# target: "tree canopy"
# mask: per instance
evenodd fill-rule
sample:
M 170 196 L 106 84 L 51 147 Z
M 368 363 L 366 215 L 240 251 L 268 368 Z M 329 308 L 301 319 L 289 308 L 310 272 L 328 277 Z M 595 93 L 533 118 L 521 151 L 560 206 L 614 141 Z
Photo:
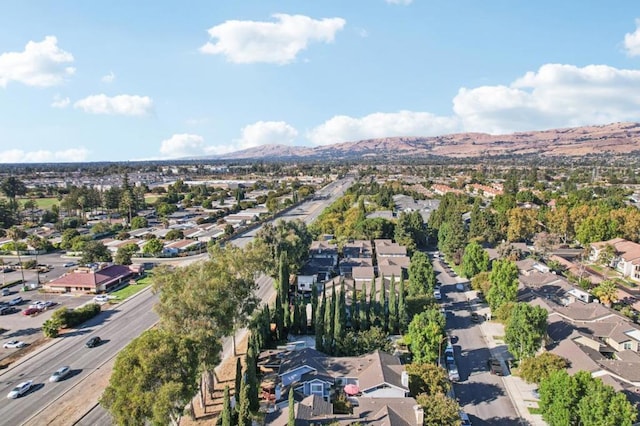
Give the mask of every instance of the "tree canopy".
M 444 336 L 445 318 L 437 308 L 430 308 L 415 316 L 409 324 L 407 336 L 409 340 L 409 344 L 413 357 L 413 362 L 426 363 L 434 363 L 438 356 L 438 350 Z
M 539 306 L 533 306 L 526 303 L 516 303 L 511 312 L 505 331 L 505 340 L 508 345 L 509 350 L 517 359 L 521 359 L 533 356 L 541 346 L 543 338 L 546 334 L 547 326 L 547 311 L 543 308 Z
M 188 339 L 163 330 L 153 329 L 145 332 L 129 344 L 118 354 L 109 384 L 99 402 L 111 413 L 118 424 L 143 425 L 148 421 L 155 425 L 177 424 L 186 406 L 198 390 L 198 371 L 197 353 L 194 342 Z
M 492 311 L 497 310 L 502 304 L 516 300 L 518 283 L 518 270 L 516 264 L 511 260 L 501 259 L 494 262 L 489 277 L 491 284 L 489 291 L 486 297 L 491 307 Z

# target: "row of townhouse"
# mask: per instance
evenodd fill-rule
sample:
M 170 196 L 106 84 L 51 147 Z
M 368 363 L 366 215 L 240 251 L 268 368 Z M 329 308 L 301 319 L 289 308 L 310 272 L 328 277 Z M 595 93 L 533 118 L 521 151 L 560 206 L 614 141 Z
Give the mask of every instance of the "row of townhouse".
M 339 256 L 337 245 L 328 241 L 313 241 L 309 251 L 309 259 L 297 277 L 297 287 L 299 292 L 310 292 L 313 285 L 317 285 L 321 292 L 325 283 L 331 280 L 334 275 L 339 274 L 334 280 L 343 280 L 355 288 L 361 285 L 370 285 L 373 280 L 389 281 L 393 278 L 397 281 L 407 274 L 410 262 L 406 248 L 388 239 L 377 239 L 372 242 L 367 240 L 356 240 L 346 243 L 342 250 L 342 257 Z
M 590 249 L 589 260 L 593 262 L 598 262 L 602 252 L 607 246 L 611 246 L 616 254 L 611 259 L 609 266 L 614 269 L 625 277 L 636 281 L 640 281 L 640 244 L 620 238 L 616 238 L 607 241 L 595 242 L 590 245 Z

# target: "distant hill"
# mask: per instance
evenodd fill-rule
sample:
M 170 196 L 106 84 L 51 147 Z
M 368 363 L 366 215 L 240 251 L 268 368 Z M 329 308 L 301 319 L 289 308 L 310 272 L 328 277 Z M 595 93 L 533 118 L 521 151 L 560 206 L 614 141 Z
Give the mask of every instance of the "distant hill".
M 431 137 L 393 137 L 364 140 L 312 147 L 277 145 L 265 145 L 210 158 L 221 159 L 321 159 L 404 158 L 419 158 L 438 157 L 461 158 L 538 155 L 544 157 L 569 157 L 606 154 L 613 156 L 640 151 L 640 123 L 615 123 L 614 124 L 513 133 L 505 135 L 492 135 L 481 133 L 462 133 Z

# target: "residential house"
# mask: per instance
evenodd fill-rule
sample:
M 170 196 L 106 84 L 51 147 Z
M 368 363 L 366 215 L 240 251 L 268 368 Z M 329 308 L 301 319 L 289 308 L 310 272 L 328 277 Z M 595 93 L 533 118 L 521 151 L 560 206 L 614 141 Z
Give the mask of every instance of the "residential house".
M 383 257 L 402 257 L 407 256 L 407 251 L 405 246 L 402 246 L 388 239 L 375 239 L 374 242 L 376 257 L 380 258 Z
M 592 243 L 589 259 L 594 262 L 598 262 L 602 250 L 607 246 L 612 246 L 615 251 L 615 255 L 609 265 L 624 276 L 636 281 L 640 281 L 640 244 L 635 243 L 621 238 L 616 238 L 611 240 Z
M 347 258 L 372 258 L 373 253 L 371 241 L 367 240 L 356 240 L 345 243 L 342 249 L 342 257 L 346 259 Z

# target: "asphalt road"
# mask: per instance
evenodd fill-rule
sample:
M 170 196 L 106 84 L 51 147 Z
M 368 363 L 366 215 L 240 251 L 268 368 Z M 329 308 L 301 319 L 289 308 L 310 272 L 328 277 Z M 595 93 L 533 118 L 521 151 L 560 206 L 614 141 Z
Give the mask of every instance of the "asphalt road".
M 145 290 L 137 296 L 111 310 L 105 311 L 75 332 L 55 340 L 53 344 L 25 359 L 0 375 L 0 416 L 3 424 L 17 425 L 27 423 L 38 424 L 37 418 L 67 392 L 87 380 L 91 380 L 92 374 L 98 371 L 102 365 L 111 359 L 130 341 L 155 323 L 158 318 L 152 308 L 158 298 L 149 290 Z M 14 401 L 3 397 L 18 383 L 29 379 L 34 380 L 35 385 L 32 391 Z M 64 365 L 70 366 L 73 371 L 72 376 L 58 383 L 49 383 L 48 378 L 55 370 Z M 95 348 L 86 348 L 85 343 L 89 338 L 98 335 L 105 341 Z
M 483 425 L 520 425 L 520 420 L 504 387 L 501 378 L 490 374 L 486 362 L 491 356 L 478 324 L 471 321 L 469 306 L 464 293 L 456 290 L 455 284 L 468 281 L 457 276 L 452 272 L 448 274 L 437 260 L 434 264 L 435 272 L 440 272 L 437 277 L 441 285 L 442 301 L 450 312 L 447 316 L 447 330 L 452 337 L 456 362 L 459 370 L 460 381 L 454 384 L 454 391 L 459 402 L 464 411 L 469 415 L 471 421 L 474 426 Z
M 317 193 L 322 199 L 308 200 L 275 220 L 293 220 L 298 218 L 309 224 L 315 220 L 323 210 L 327 206 L 344 193 L 347 188 L 353 184 L 353 178 L 346 178 L 328 185 Z M 81 426 L 110 426 L 112 422 L 109 413 L 97 404 L 93 409 L 86 414 L 76 425 Z M 275 292 L 272 278 L 261 274 L 256 281 L 257 287 L 256 294 L 263 302 L 268 303 L 274 296 Z M 257 228 L 232 239 L 232 243 L 243 248 L 247 243 L 253 239 L 260 228 Z M 233 347 L 232 338 L 223 339 L 223 347 L 221 358 L 223 360 L 233 355 Z M 248 331 L 242 328 L 235 334 L 236 341 L 240 341 Z M 127 340 L 122 342 L 121 348 L 143 331 L 144 327 L 137 334 L 133 335 Z M 190 260 L 186 260 L 184 264 L 203 259 L 202 255 Z M 157 322 L 157 314 L 155 317 Z

